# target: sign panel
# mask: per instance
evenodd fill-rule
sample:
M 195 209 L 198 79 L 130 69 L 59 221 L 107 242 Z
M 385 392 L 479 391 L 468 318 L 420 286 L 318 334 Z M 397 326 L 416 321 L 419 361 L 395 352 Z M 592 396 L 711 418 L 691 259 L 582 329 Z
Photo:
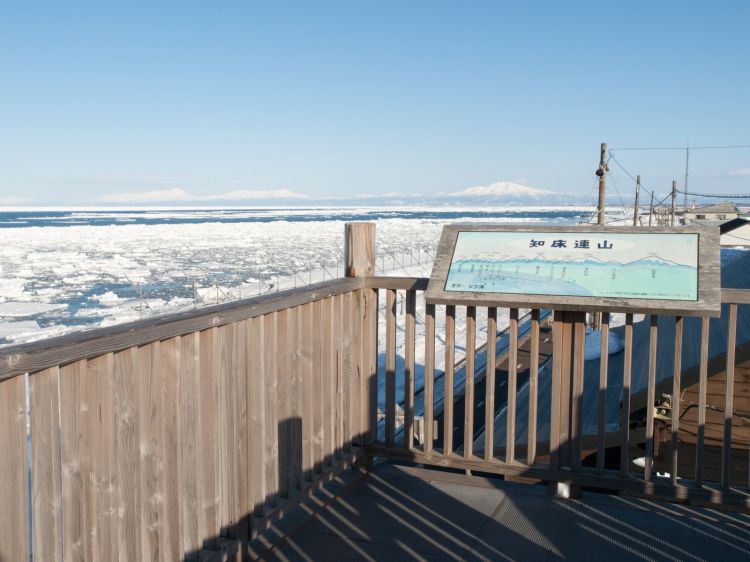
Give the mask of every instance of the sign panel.
M 427 294 L 430 302 L 518 306 L 524 302 L 530 307 L 541 305 L 562 310 L 653 311 L 672 311 L 684 314 L 714 314 L 719 312 L 720 289 L 718 229 L 689 228 L 563 227 L 453 225 L 445 227 Z
M 603 233 L 527 232 L 459 232 L 444 290 L 457 292 L 468 290 L 495 293 L 659 299 L 698 301 L 698 234 Z

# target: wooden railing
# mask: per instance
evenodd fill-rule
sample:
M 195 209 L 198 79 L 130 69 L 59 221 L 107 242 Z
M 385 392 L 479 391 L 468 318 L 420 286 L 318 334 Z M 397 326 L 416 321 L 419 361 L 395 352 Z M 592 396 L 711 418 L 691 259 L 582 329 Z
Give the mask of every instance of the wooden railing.
M 254 531 L 267 525 L 315 487 L 358 460 L 364 419 L 362 406 L 368 370 L 374 369 L 374 352 L 365 336 L 369 293 L 361 279 L 342 279 L 321 285 L 194 312 L 0 350 L 0 561 L 28 560 L 33 545 L 33 560 L 197 560 L 245 550 Z
M 645 316 L 648 331 L 648 379 L 645 396 L 639 396 L 645 416 L 644 428 L 631 429 L 634 404 L 631 394 L 634 314 L 625 314 L 620 427 L 619 435 L 608 432 L 605 426 L 608 378 L 610 314 L 602 315 L 597 399 L 587 405 L 583 402 L 585 313 L 555 312 L 552 327 L 554 350 L 548 370 L 552 385 L 548 439 L 538 438 L 538 390 L 540 383 L 540 309 L 531 312 L 526 418 L 521 420 L 516 414 L 518 403 L 518 309 L 509 309 L 509 338 L 506 403 L 496 404 L 495 392 L 501 382 L 496 380 L 495 353 L 488 353 L 483 371 L 474 371 L 478 307 L 443 306 L 438 319 L 435 305 L 427 304 L 421 296 L 428 279 L 369 277 L 366 286 L 386 294 L 385 319 L 378 337 L 385 340 L 385 372 L 385 428 L 380 438 L 368 441 L 364 450 L 370 455 L 411 461 L 423 464 L 562 483 L 578 487 L 583 486 L 716 505 L 731 509 L 750 509 L 748 472 L 740 482 L 730 481 L 738 305 L 750 304 L 750 290 L 722 290 L 723 313 L 719 319 L 693 318 L 689 321 L 700 323 L 700 357 L 694 379 L 700 389 L 693 478 L 678 477 L 678 440 L 681 410 L 677 398 L 671 412 L 669 477 L 656 477 L 654 467 L 656 391 L 671 391 L 671 397 L 681 397 L 682 350 L 684 318 Z M 719 371 L 726 371 L 721 477 L 716 483 L 704 479 L 704 437 L 707 377 Z M 464 405 L 462 419 L 456 420 L 453 413 L 455 332 L 457 308 L 465 318 L 466 375 L 462 391 Z M 657 345 L 660 328 L 672 322 L 674 332 L 673 365 L 668 387 L 657 383 Z M 424 317 L 424 372 L 423 411 L 414 413 L 415 316 Z M 726 346 L 719 358 L 709 356 L 709 327 L 715 323 L 726 325 Z M 404 418 L 401 442 L 396 443 L 395 388 L 399 376 L 404 376 Z M 435 371 L 435 324 L 440 320 L 445 329 L 445 371 Z M 498 308 L 485 308 L 487 323 L 487 350 L 495 349 Z M 396 372 L 395 332 L 406 333 L 404 374 Z M 598 420 L 596 434 L 584 435 L 581 426 L 585 406 L 595 409 Z M 434 417 L 435 380 L 442 380 L 445 399 L 439 426 Z M 495 448 L 495 417 L 504 409 L 504 448 Z M 619 468 L 605 464 L 607 449 L 620 448 Z M 634 445 L 643 447 L 643 471 L 632 465 Z M 457 449 L 451 438 L 456 425 L 463 425 L 463 444 Z M 423 418 L 424 442 L 420 444 L 414 432 L 415 419 Z M 474 389 L 477 379 L 484 378 L 485 394 L 476 397 Z M 525 439 L 521 443 L 516 434 L 518 420 L 525 425 Z M 484 419 L 474 419 L 475 406 L 484 402 Z M 434 448 L 435 432 L 443 432 L 443 447 Z M 482 429 L 481 450 L 474 450 L 478 426 Z M 377 417 L 371 417 L 369 435 L 376 435 Z M 395 302 L 405 300 L 405 313 L 399 316 Z M 745 340 L 743 359 L 750 354 Z
M 347 229 L 347 273 L 350 277 L 273 295 L 0 350 L 0 560 L 52 560 L 192 560 L 248 554 L 248 542 L 295 503 L 343 469 L 376 456 L 431 465 L 706 503 L 733 509 L 748 509 L 747 481 L 739 485 L 731 477 L 734 364 L 749 351 L 735 347 L 739 305 L 750 304 L 750 291 L 723 290 L 724 311 L 720 320 L 701 320 L 700 359 L 696 373 L 680 366 L 682 331 L 687 320 L 649 317 L 648 378 L 646 397 L 630 393 L 636 323 L 632 314 L 625 316 L 620 431 L 614 434 L 606 426 L 609 370 L 607 337 L 602 338 L 596 403 L 584 405 L 584 313 L 554 313 L 552 361 L 541 357 L 548 320 L 540 309 L 529 312 L 526 348 L 519 345 L 520 310 L 510 309 L 504 350 L 498 349 L 497 308 L 486 308 L 487 337 L 485 361 L 477 361 L 477 308 L 425 304 L 426 279 L 374 277 L 374 228 Z M 694 479 L 678 479 L 677 432 L 681 422 L 679 406 L 671 411 L 671 479 L 655 475 L 655 398 L 667 383 L 674 397 L 694 381 L 700 385 Z M 722 472 L 716 487 L 707 482 L 703 468 L 707 378 L 722 368 L 726 373 Z M 659 332 L 671 323 L 677 333 L 672 377 L 657 383 Z M 709 353 L 709 326 L 725 321 L 727 346 L 720 358 Z M 443 315 L 445 368 L 436 372 L 436 324 L 438 312 Z M 584 407 L 597 408 L 597 430 L 591 434 L 582 431 Z M 643 446 L 644 471 L 633 470 L 631 448 Z M 404 332 L 403 369 L 397 367 L 396 333 Z M 466 343 L 461 380 L 457 379 L 456 346 Z M 518 368 L 520 351 L 529 356 L 522 393 Z M 623 450 L 620 466 L 612 468 L 606 461 L 606 451 Z M 552 384 L 549 404 L 540 401 L 542 382 Z M 456 317 L 467 318 L 462 341 L 457 341 Z M 633 411 L 645 410 L 643 428 L 633 426 Z M 436 380 L 442 385 L 442 409 L 435 410 Z M 499 379 L 498 361 L 507 362 L 507 381 Z M 403 376 L 404 402 L 397 399 L 396 382 Z M 378 404 L 378 385 L 383 380 L 386 401 Z M 419 367 L 423 366 L 423 389 L 415 386 Z M 610 330 L 610 316 L 603 314 L 602 334 Z M 396 310 L 399 297 L 405 302 L 403 315 Z M 508 388 L 505 397 L 496 400 L 499 387 Z M 382 324 L 378 317 L 379 303 L 384 304 Z M 507 423 L 494 431 L 503 414 Z M 542 425 L 542 410 L 550 412 Z

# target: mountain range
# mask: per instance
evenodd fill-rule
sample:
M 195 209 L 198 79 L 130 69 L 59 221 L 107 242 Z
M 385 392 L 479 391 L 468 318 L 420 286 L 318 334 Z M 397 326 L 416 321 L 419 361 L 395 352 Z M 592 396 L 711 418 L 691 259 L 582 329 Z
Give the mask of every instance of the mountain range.
M 454 192 L 416 193 L 393 192 L 382 194 L 364 194 L 344 196 L 313 197 L 286 189 L 264 190 L 237 190 L 206 195 L 191 193 L 181 188 L 114 194 L 102 196 L 95 202 L 100 204 L 117 205 L 148 204 L 153 205 L 167 205 L 171 204 L 190 205 L 207 204 L 288 206 L 326 205 L 345 206 L 389 206 L 394 205 L 437 206 L 560 205 L 581 205 L 590 203 L 583 195 L 559 193 L 528 186 L 512 181 L 500 181 L 491 184 L 475 186 Z

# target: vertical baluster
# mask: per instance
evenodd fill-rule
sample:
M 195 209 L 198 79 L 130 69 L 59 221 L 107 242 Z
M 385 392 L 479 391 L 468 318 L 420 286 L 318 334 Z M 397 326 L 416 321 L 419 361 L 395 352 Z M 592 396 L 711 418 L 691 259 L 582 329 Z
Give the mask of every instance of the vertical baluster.
M 508 378 L 507 421 L 506 444 L 506 463 L 513 463 L 515 456 L 515 442 L 516 408 L 517 375 L 518 357 L 518 309 L 510 309 L 509 330 Z
M 704 316 L 701 320 L 701 340 L 699 374 L 699 392 L 698 421 L 696 442 L 695 487 L 702 487 L 703 483 L 704 469 L 704 444 L 705 424 L 707 379 L 708 361 L 709 337 L 709 318 Z
M 386 378 L 385 413 L 385 445 L 393 445 L 395 429 L 395 380 L 396 358 L 396 290 L 392 289 L 388 289 L 386 295 L 386 341 L 385 374 Z
M 444 425 L 443 434 L 444 454 L 451 454 L 453 449 L 454 389 L 455 344 L 455 305 L 446 305 L 445 362 L 444 389 Z
M 673 485 L 677 485 L 679 434 L 680 400 L 681 392 L 681 369 L 683 337 L 683 316 L 677 316 L 675 320 L 675 342 L 674 359 L 671 420 L 671 444 L 670 448 L 671 456 L 671 467 L 670 478 Z
M 658 316 L 651 314 L 650 320 L 648 381 L 647 386 L 646 419 L 645 454 L 645 467 L 644 478 L 646 482 L 650 482 L 653 470 L 654 428 L 654 415 L 655 393 L 658 326 Z
M 408 450 L 412 447 L 412 443 L 414 416 L 414 383 L 415 361 L 415 325 L 416 293 L 413 289 L 406 292 L 405 347 L 405 375 L 404 420 L 404 448 Z
M 485 437 L 484 456 L 485 460 L 491 460 L 494 456 L 494 434 L 495 388 L 496 350 L 496 335 L 497 309 L 489 306 L 487 316 L 486 376 L 485 411 Z
M 529 403 L 528 408 L 529 412 L 528 427 L 527 464 L 531 466 L 535 463 L 536 451 L 537 411 L 538 378 L 539 370 L 539 310 L 536 309 L 531 311 L 531 336 L 529 388 Z
M 550 466 L 553 468 L 560 468 L 561 464 L 560 447 L 560 433 L 562 428 L 561 417 L 561 400 L 562 384 L 564 337 L 565 327 L 561 319 L 562 313 L 558 311 L 554 311 L 553 324 L 553 349 L 551 378 L 550 429 Z
M 608 367 L 608 355 L 609 325 L 610 317 L 609 313 L 605 312 L 601 314 L 600 345 L 600 371 L 599 375 L 598 410 L 597 469 L 599 472 L 603 472 L 605 467 L 605 450 L 606 416 L 607 383 Z
M 428 453 L 432 451 L 433 441 L 433 419 L 434 397 L 433 387 L 434 383 L 435 336 L 435 304 L 426 304 L 425 339 L 425 360 L 424 383 L 424 444 L 423 448 L 424 452 Z
M 626 314 L 624 338 L 623 377 L 622 399 L 620 406 L 620 428 L 621 432 L 620 455 L 620 471 L 622 476 L 627 476 L 628 472 L 629 454 L 629 433 L 630 411 L 631 387 L 632 359 L 633 335 L 633 314 Z
M 571 467 L 575 470 L 581 469 L 582 442 L 583 394 L 585 362 L 585 313 L 576 313 L 573 327 L 574 333 L 573 339 L 575 348 L 572 353 L 573 370 L 572 385 L 572 401 L 570 413 L 571 419 L 570 431 L 571 435 L 572 452 Z
M 475 346 L 476 308 L 473 306 L 467 306 L 466 315 L 466 350 L 465 373 L 464 427 L 464 458 L 470 458 L 473 453 L 473 442 L 474 426 L 473 422 L 474 406 L 474 381 L 475 359 Z
M 722 489 L 728 492 L 731 482 L 731 456 L 732 434 L 733 404 L 735 368 L 736 329 L 737 317 L 737 304 L 729 304 L 727 345 L 726 379 L 725 396 L 724 419 L 724 436 L 722 454 Z

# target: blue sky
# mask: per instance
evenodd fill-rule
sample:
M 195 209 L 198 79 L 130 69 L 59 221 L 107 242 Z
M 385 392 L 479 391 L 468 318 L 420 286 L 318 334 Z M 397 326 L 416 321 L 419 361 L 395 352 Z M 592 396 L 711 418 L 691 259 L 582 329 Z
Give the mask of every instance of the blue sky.
M 0 22 L 0 205 L 16 197 L 43 204 L 91 202 L 107 195 L 176 188 L 201 196 L 240 190 L 288 190 L 314 197 L 363 193 L 456 191 L 505 179 L 556 192 L 589 193 L 601 141 L 617 146 L 750 145 L 750 42 L 747 38 L 750 6 L 747 2 L 393 2 L 241 2 L 5 3 Z M 709 191 L 750 191 L 750 149 L 691 153 L 691 188 Z M 618 161 L 658 191 L 667 191 L 673 176 L 682 181 L 684 152 L 615 152 Z M 613 180 L 622 192 L 632 192 L 631 181 L 615 166 Z

